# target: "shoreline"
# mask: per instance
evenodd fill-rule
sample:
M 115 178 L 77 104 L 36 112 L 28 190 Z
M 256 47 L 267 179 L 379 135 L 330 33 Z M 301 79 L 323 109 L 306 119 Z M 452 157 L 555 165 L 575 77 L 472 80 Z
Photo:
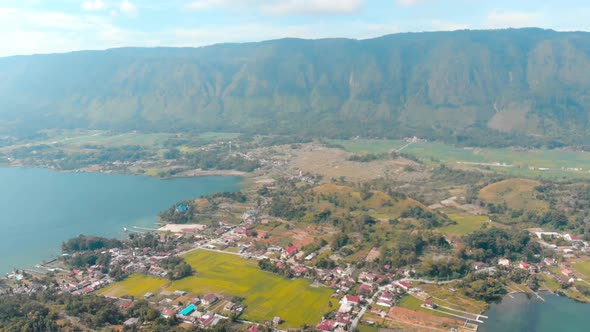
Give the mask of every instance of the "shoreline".
M 200 170 L 202 169 L 184 171 L 180 173 L 164 177 L 150 174 L 146 172 L 137 172 L 126 170 L 127 171 L 105 170 L 90 170 L 82 168 L 81 169 L 67 170 L 49 167 L 34 165 L 24 165 L 4 164 L 0 164 L 0 167 L 10 168 L 31 169 L 42 169 L 57 173 L 88 173 L 105 174 L 128 175 L 147 177 L 162 180 L 168 180 L 182 178 L 187 178 L 210 177 L 217 176 L 240 177 L 245 179 L 252 176 L 253 172 L 246 172 L 235 170 Z

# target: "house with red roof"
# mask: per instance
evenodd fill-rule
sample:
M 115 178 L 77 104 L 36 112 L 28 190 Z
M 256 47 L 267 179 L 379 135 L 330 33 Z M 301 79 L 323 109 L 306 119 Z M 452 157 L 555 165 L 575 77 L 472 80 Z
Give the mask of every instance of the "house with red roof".
M 176 315 L 176 311 L 172 309 L 166 309 L 162 311 L 161 316 L 165 318 L 169 318 L 174 316 Z
M 519 264 L 519 268 L 523 269 L 527 269 L 530 273 L 534 273 L 538 272 L 535 270 L 537 270 L 536 266 L 522 261 Z
M 423 302 L 422 306 L 426 308 L 433 309 L 435 309 L 437 306 L 434 302 L 427 300 Z
M 321 331 L 332 331 L 336 326 L 336 322 L 331 320 L 322 320 L 315 328 Z
M 347 295 L 345 295 L 340 302 L 341 304 L 348 305 L 357 306 L 360 304 L 360 300 L 361 300 L 359 296 Z
M 362 294 L 369 294 L 373 292 L 373 286 L 369 284 L 364 283 L 360 285 L 358 289 L 358 292 Z
M 583 240 L 579 235 L 567 234 L 565 234 L 564 237 L 564 239 L 570 242 L 582 242 Z
M 288 258 L 289 257 L 290 257 L 297 253 L 298 250 L 296 246 L 290 246 L 285 248 L 285 252 Z
M 387 292 L 383 292 L 377 301 L 376 304 L 382 306 L 388 307 L 392 307 L 393 305 L 393 298 L 391 294 Z
M 405 281 L 400 281 L 396 283 L 397 285 L 398 286 L 403 289 L 403 290 L 407 292 L 414 288 L 413 287 L 410 283 L 409 283 Z
M 562 274 L 567 277 L 571 277 L 574 276 L 574 271 L 570 269 L 565 269 L 561 271 Z
M 214 322 L 215 318 L 215 314 L 211 313 L 207 313 L 199 319 L 199 326 L 202 328 L 206 328 L 210 326 Z

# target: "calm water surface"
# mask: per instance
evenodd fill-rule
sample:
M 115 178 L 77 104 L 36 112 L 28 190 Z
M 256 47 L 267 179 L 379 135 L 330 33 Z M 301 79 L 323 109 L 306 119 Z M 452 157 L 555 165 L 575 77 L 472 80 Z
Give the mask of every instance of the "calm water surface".
M 507 296 L 501 303 L 491 305 L 489 309 L 483 314 L 490 317 L 480 328 L 478 332 L 553 332 L 557 331 L 562 332 L 586 332 L 590 331 L 590 304 L 580 303 L 563 296 L 559 296 L 547 293 L 541 293 L 541 295 L 546 301 L 544 302 L 532 296 L 524 294 L 512 294 L 513 298 Z
M 90 173 L 58 173 L 42 169 L 0 168 L 0 274 L 7 273 L 15 267 L 24 268 L 33 266 L 42 260 L 54 257 L 60 253 L 60 246 L 63 241 L 80 234 L 88 234 L 106 236 L 121 236 L 123 227 L 154 225 L 158 212 L 181 200 L 188 199 L 219 191 L 230 191 L 239 189 L 240 177 L 216 177 L 184 178 L 165 180 L 139 176 Z

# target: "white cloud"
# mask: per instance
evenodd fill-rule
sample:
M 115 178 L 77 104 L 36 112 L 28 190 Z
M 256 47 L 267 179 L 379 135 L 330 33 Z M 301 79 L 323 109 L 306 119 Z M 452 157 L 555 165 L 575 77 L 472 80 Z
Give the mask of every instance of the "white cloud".
M 235 0 L 198 0 L 187 4 L 185 7 L 192 10 L 206 10 L 214 8 L 229 7 L 238 6 L 242 6 L 256 3 L 257 1 L 247 1 L 241 0 L 243 1 Z
M 517 28 L 538 26 L 542 26 L 542 15 L 538 13 L 530 12 L 518 12 L 512 11 L 494 10 L 488 15 L 487 20 L 487 28 Z
M 266 5 L 262 8 L 267 12 L 278 15 L 302 14 L 309 15 L 340 15 L 353 14 L 359 12 L 364 5 L 365 0 L 289 0 L 285 1 L 278 1 L 274 3 Z
M 425 2 L 429 0 L 397 0 L 398 5 L 405 7 L 413 6 L 419 4 L 420 4 Z
M 108 7 L 103 1 L 99 0 L 88 0 L 83 2 L 81 6 L 83 10 L 92 11 L 97 11 L 106 9 Z
M 120 3 L 119 7 L 120 11 L 125 14 L 133 17 L 137 15 L 137 6 L 128 0 L 124 0 Z
M 229 9 L 251 9 L 274 15 L 344 15 L 356 13 L 362 9 L 367 0 L 196 0 L 184 6 L 188 9 L 197 10 L 206 10 L 218 8 Z
M 143 33 L 121 29 L 113 25 L 108 16 L 84 15 L 79 16 L 53 11 L 40 11 L 12 8 L 0 8 L 0 40 L 11 41 L 0 46 L 0 56 L 24 54 L 66 52 L 70 51 L 88 49 L 102 49 L 123 46 L 128 46 L 140 39 L 144 45 L 149 45 L 149 36 Z

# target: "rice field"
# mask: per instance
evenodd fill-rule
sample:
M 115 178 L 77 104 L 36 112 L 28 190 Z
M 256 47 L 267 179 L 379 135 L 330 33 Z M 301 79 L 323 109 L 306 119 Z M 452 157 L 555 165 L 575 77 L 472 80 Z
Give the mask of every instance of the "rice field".
M 257 265 L 257 261 L 243 259 L 237 255 L 216 252 L 204 250 L 196 250 L 184 256 L 185 260 L 196 270 L 196 275 L 172 283 L 167 289 L 172 290 L 182 290 L 201 295 L 211 293 L 229 296 L 239 296 L 246 299 L 242 302 L 247 306 L 242 317 L 247 320 L 261 322 L 267 320 L 271 320 L 277 315 L 285 321 L 283 327 L 299 327 L 304 324 L 317 324 L 323 315 L 332 309 L 329 305 L 330 299 L 336 307 L 336 300 L 331 300 L 332 290 L 324 287 L 311 287 L 309 280 L 303 279 L 289 280 L 277 275 L 260 270 Z
M 160 278 L 148 276 L 141 274 L 133 274 L 124 280 L 119 282 L 114 283 L 96 292 L 100 295 L 112 297 L 121 297 L 125 295 L 129 295 L 138 298 L 142 298 L 147 292 L 156 293 L 170 281 Z

